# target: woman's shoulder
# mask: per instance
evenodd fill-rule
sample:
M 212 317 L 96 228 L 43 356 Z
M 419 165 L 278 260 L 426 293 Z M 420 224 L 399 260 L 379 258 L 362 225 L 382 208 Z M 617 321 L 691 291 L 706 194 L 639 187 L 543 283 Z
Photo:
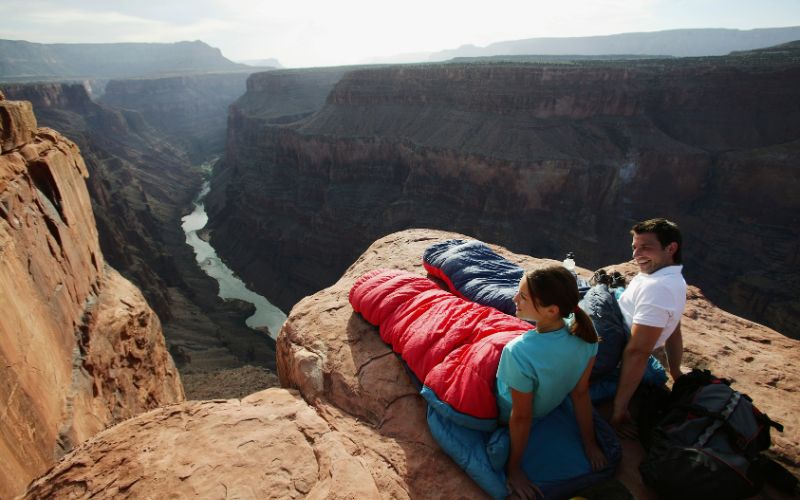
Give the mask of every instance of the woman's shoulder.
M 520 364 L 528 364 L 542 352 L 547 349 L 542 340 L 543 335 L 539 334 L 534 330 L 531 330 L 511 340 L 503 349 L 502 356 L 509 359 L 513 359 Z
M 531 338 L 536 331 L 532 329 L 516 337 L 510 341 L 504 346 L 503 351 L 512 351 L 521 347 L 518 347 L 531 342 Z

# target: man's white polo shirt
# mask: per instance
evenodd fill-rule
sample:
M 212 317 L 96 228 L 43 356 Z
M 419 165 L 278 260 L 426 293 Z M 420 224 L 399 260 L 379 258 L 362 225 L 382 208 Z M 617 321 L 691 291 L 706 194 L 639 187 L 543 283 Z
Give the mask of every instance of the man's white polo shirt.
M 629 328 L 634 324 L 664 328 L 654 348 L 658 348 L 664 345 L 679 323 L 685 306 L 687 285 L 682 275 L 682 265 L 673 265 L 662 268 L 651 274 L 640 273 L 634 277 L 619 299 L 619 305 L 625 321 Z

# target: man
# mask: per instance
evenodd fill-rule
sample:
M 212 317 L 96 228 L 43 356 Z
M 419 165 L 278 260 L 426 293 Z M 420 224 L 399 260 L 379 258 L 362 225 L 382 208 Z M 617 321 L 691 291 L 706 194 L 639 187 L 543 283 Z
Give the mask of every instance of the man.
M 611 422 L 616 428 L 630 421 L 628 404 L 642 378 L 650 355 L 654 350 L 663 346 L 667 357 L 668 370 L 674 381 L 681 376 L 681 364 L 683 345 L 680 321 L 686 303 L 686 284 L 682 275 L 682 238 L 677 224 L 662 218 L 639 222 L 631 229 L 633 258 L 641 272 L 633 278 L 618 301 L 624 319 L 631 330 L 631 337 L 623 353 L 620 380 L 614 401 Z

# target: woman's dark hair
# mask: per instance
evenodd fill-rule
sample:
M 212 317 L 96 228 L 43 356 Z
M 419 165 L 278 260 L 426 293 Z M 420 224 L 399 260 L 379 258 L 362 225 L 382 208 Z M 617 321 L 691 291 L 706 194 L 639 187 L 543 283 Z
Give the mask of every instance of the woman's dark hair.
M 529 271 L 526 275 L 527 284 L 532 297 L 545 307 L 555 305 L 559 308 L 559 313 L 562 318 L 568 317 L 571 313 L 575 313 L 575 319 L 569 331 L 589 343 L 597 343 L 599 339 L 591 320 L 585 312 L 578 307 L 579 295 L 576 279 L 568 270 L 561 266 L 552 266 Z

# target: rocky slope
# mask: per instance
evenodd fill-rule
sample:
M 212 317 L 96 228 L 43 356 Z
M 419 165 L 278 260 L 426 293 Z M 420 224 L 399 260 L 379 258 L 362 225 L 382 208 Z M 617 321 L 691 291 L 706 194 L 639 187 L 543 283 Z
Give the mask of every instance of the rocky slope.
M 0 497 L 10 498 L 24 490 L 25 485 L 75 445 L 110 425 L 157 406 L 184 400 L 182 384 L 165 345 L 159 321 L 138 290 L 105 263 L 85 182 L 88 171 L 76 145 L 50 128 L 38 128 L 30 102 L 6 101 L 0 92 L 0 292 L 0 398 L 4 401 L 0 431 Z
M 196 388 L 199 382 L 206 381 L 207 372 L 240 367 L 246 363 L 274 370 L 274 341 L 244 326 L 244 321 L 251 313 L 248 308 L 236 303 L 226 303 L 217 297 L 218 285 L 198 268 L 192 249 L 186 244 L 180 221 L 201 184 L 201 170 L 191 163 L 185 150 L 169 142 L 163 133 L 151 126 L 137 111 L 116 109 L 91 100 L 83 86 L 74 84 L 26 84 L 3 86 L 9 97 L 30 100 L 34 105 L 41 123 L 60 130 L 79 145 L 90 175 L 87 181 L 98 228 L 101 248 L 109 263 L 140 287 L 162 321 L 166 338 L 192 395 L 198 392 L 208 394 L 208 387 Z M 216 385 L 213 394 L 218 397 L 238 394 L 238 388 Z M 255 376 L 252 381 L 262 383 L 267 377 Z
M 381 340 L 376 329 L 354 313 L 347 300 L 350 287 L 364 272 L 381 267 L 398 268 L 422 274 L 421 255 L 428 244 L 463 235 L 415 229 L 386 236 L 369 247 L 334 285 L 300 301 L 293 309 L 277 341 L 281 383 L 297 390 L 271 389 L 239 400 L 192 402 L 165 407 L 122 423 L 82 445 L 31 486 L 26 497 L 75 496 L 142 498 L 157 490 L 163 496 L 290 498 L 484 498 L 484 494 L 440 451 L 426 428 L 424 402 L 415 390 L 399 360 Z M 774 438 L 777 455 L 791 466 L 800 464 L 800 420 L 794 411 L 799 403 L 800 370 L 794 367 L 800 344 L 762 326 L 727 314 L 710 303 L 695 287 L 691 287 L 684 322 L 687 365 L 707 368 L 735 380 L 736 387 L 749 393 L 763 410 L 786 425 L 785 433 Z M 640 482 L 636 464 L 642 452 L 636 442 L 625 440 L 625 460 L 618 476 L 638 499 L 654 498 Z M 527 268 L 549 262 L 494 247 L 501 255 Z M 761 498 L 778 498 L 772 491 Z M 623 265 L 616 268 L 630 273 L 631 269 Z
M 462 64 L 369 68 L 346 73 L 317 114 L 287 127 L 258 118 L 257 109 L 272 107 L 269 95 L 247 94 L 232 107 L 225 167 L 213 187 L 212 241 L 236 271 L 284 308 L 316 289 L 333 283 L 350 262 L 379 236 L 408 227 L 427 227 L 458 231 L 501 244 L 514 251 L 559 258 L 573 250 L 586 268 L 620 260 L 629 254 L 628 229 L 633 222 L 655 216 L 668 216 L 686 229 L 686 273 L 716 304 L 746 317 L 759 319 L 787 335 L 798 336 L 800 248 L 797 161 L 800 154 L 800 68 L 786 53 L 741 57 L 640 61 L 599 61 L 568 65 L 524 64 Z M 263 87 L 270 83 L 270 74 L 259 75 Z
M 138 111 L 148 124 L 152 125 L 161 135 L 164 140 L 188 153 L 193 163 L 200 163 L 224 150 L 228 107 L 245 92 L 245 83 L 251 71 L 244 70 L 237 72 L 145 79 L 112 80 L 105 86 L 105 92 L 100 101 L 114 108 Z

